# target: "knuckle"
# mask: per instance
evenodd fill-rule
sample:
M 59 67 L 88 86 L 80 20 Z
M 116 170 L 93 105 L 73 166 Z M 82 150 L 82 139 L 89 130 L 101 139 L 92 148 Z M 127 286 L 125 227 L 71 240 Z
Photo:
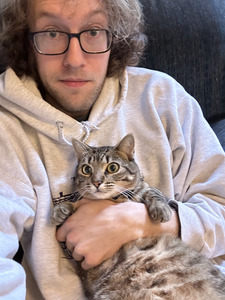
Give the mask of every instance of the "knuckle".
M 66 241 L 67 243 L 74 244 L 75 237 L 74 236 L 72 232 L 70 232 L 67 234 Z
M 85 262 L 86 266 L 90 267 L 94 267 L 100 265 L 100 263 L 103 261 L 98 257 L 96 257 L 92 255 L 89 255 L 85 257 Z
M 85 256 L 84 250 L 82 246 L 78 245 L 77 244 L 74 250 L 77 255 L 81 256 Z

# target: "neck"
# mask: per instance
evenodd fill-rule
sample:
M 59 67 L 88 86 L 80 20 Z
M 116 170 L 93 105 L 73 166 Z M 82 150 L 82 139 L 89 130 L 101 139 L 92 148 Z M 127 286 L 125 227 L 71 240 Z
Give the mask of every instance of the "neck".
M 45 91 L 42 94 L 44 100 L 54 107 L 64 113 L 71 117 L 79 122 L 85 121 L 88 120 L 88 119 L 91 109 L 83 111 L 71 111 L 67 110 L 56 101 Z

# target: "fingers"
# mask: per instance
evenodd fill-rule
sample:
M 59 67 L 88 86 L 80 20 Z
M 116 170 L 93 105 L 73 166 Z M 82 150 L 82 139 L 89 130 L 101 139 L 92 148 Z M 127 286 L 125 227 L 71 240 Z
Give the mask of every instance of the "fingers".
M 84 257 L 81 255 L 76 253 L 75 247 L 74 250 L 71 252 L 73 257 L 76 261 L 80 261 L 84 260 Z
M 116 204 L 108 200 L 102 200 L 96 201 L 85 199 L 83 199 L 77 202 L 76 212 L 68 218 L 56 232 L 56 237 L 59 242 L 64 242 L 72 257 L 77 261 L 80 261 L 83 269 L 87 270 L 98 265 L 103 261 L 115 253 L 115 248 L 118 249 L 121 245 L 121 237 L 118 238 L 118 231 L 110 224 L 114 224 L 115 214 L 116 216 L 114 207 Z M 112 248 L 110 241 L 115 239 L 115 244 Z M 111 235 L 109 238 L 109 230 L 112 226 Z M 121 229 L 119 225 L 115 227 Z M 117 241 L 119 238 L 119 247 Z
M 59 242 L 63 242 L 66 241 L 67 231 L 65 227 L 66 226 L 61 226 L 61 228 L 60 226 L 58 230 L 57 228 L 56 234 L 56 238 Z
M 64 243 L 65 245 L 66 253 L 67 251 L 70 255 L 72 257 L 77 261 L 82 261 L 84 258 L 84 254 L 83 256 L 82 251 L 79 251 L 79 249 L 80 247 L 75 244 L 76 243 L 71 242 L 68 240 L 67 239 Z
M 69 241 L 68 240 L 68 236 L 69 238 L 69 240 L 74 240 L 73 226 L 74 227 L 77 225 L 72 223 L 75 221 L 73 221 L 74 215 L 72 215 L 57 229 L 56 233 L 56 237 L 59 242 Z M 72 243 L 71 244 L 72 246 Z
M 104 259 L 100 259 L 96 257 L 91 257 L 87 255 L 83 257 L 83 262 L 82 260 L 81 266 L 84 270 L 88 270 L 99 265 L 103 262 Z
M 69 251 L 71 257 L 73 257 L 75 261 L 82 262 L 81 267 L 85 270 L 91 269 L 92 268 L 100 264 L 103 260 L 104 259 L 95 256 L 91 256 L 87 253 L 85 252 L 85 248 L 83 248 L 79 245 L 77 246 L 67 245 L 69 246 L 66 246 L 67 251 Z
M 84 270 L 88 270 L 92 268 L 93 267 L 95 266 L 92 266 L 86 263 L 86 260 L 84 260 L 81 265 Z
M 64 242 L 67 238 L 68 233 L 72 230 L 72 226 L 75 227 L 77 223 L 71 224 L 75 221 L 76 222 L 76 219 L 74 219 L 74 214 L 67 219 L 65 223 L 64 223 L 58 228 L 56 233 L 56 237 L 59 242 Z M 90 199 L 82 198 L 84 199 L 77 201 L 79 202 L 74 203 L 74 209 L 76 210 L 80 207 L 85 205 L 91 202 L 92 204 L 93 202 L 93 200 L 88 200 Z M 79 224 L 79 220 L 78 218 L 78 222 Z
M 76 247 L 72 249 L 70 249 L 66 247 L 65 251 L 67 252 L 68 250 L 69 257 L 73 258 L 74 260 L 78 262 L 82 262 L 81 265 L 81 266 L 84 270 L 88 270 L 98 265 L 101 262 L 97 263 L 91 264 L 87 262 L 87 261 L 83 255 L 76 252 Z

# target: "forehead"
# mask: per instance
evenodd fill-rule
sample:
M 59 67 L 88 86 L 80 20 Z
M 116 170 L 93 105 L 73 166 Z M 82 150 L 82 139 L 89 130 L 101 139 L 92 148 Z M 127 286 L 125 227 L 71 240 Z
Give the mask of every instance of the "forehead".
M 104 9 L 102 0 L 29 0 L 29 4 L 32 18 L 36 20 L 43 17 L 59 16 L 64 17 L 68 19 L 73 19 L 75 16 L 76 18 L 80 15 L 88 15 L 93 13 L 106 14 Z

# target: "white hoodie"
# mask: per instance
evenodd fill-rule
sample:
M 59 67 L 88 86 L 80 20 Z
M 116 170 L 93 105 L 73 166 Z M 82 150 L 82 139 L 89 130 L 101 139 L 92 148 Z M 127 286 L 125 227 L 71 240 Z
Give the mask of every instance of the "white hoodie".
M 2 74 L 0 80 L 0 299 L 9 300 L 20 300 L 25 299 L 34 300 L 80 300 L 84 299 L 79 281 L 69 261 L 63 258 L 62 251 L 55 238 L 55 227 L 51 224 L 49 215 L 53 201 L 63 200 L 73 192 L 73 178 L 76 160 L 70 138 L 76 138 L 84 141 L 93 146 L 114 145 L 127 133 L 133 133 L 136 143 L 136 160 L 149 184 L 162 190 L 167 197 L 173 199 L 178 208 L 181 225 L 181 239 L 215 261 L 225 273 L 225 155 L 216 137 L 203 117 L 197 102 L 171 77 L 159 72 L 135 68 L 128 68 L 120 80 L 114 78 L 106 79 L 102 92 L 95 104 L 87 122 L 78 122 L 55 108 L 43 100 L 33 80 L 29 78 L 19 79 L 11 69 Z M 23 267 L 11 259 L 17 251 L 18 240 L 21 240 L 25 253 Z

